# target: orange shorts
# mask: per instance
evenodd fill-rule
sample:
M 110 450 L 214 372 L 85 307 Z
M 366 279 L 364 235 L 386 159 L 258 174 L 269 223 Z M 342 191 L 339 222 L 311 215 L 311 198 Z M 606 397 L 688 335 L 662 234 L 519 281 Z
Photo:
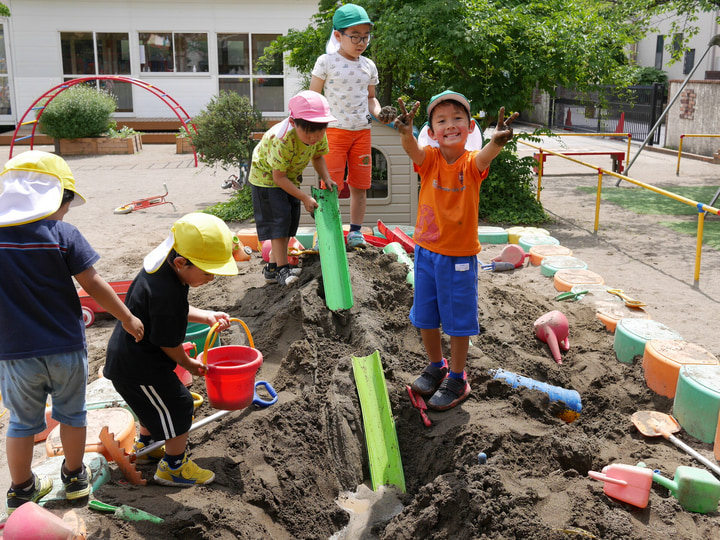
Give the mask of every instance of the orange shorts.
M 354 188 L 367 190 L 371 187 L 372 175 L 371 129 L 353 131 L 329 127 L 326 131 L 329 147 L 329 153 L 324 156 L 331 179 L 337 183 L 339 192 L 344 189 L 346 165 L 347 167 L 347 183 Z

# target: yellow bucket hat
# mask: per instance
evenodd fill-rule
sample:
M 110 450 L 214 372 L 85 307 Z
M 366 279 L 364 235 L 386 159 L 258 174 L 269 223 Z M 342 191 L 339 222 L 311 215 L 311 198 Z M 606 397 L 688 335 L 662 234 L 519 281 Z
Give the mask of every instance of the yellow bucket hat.
M 70 206 L 78 206 L 86 202 L 85 198 L 77 191 L 73 174 L 64 159 L 54 154 L 37 150 L 30 150 L 22 153 L 7 161 L 0 176 L 0 226 L 18 225 L 35 221 L 45 218 L 57 211 L 61 204 L 63 190 L 67 189 L 77 194 Z
M 212 215 L 201 213 L 192 213 L 184 216 L 175 222 L 167 239 L 144 258 L 144 268 L 149 274 L 157 271 L 165 260 L 172 249 L 202 270 L 209 273 L 219 275 L 236 275 L 238 271 L 237 264 L 232 254 L 233 247 L 232 234 L 224 221 Z

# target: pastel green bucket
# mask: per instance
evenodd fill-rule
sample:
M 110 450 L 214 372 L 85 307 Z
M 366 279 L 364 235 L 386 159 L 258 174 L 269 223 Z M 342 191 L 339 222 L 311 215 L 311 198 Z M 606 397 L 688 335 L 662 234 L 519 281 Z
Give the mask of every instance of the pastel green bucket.
M 206 338 L 210 328 L 208 324 L 189 322 L 186 331 L 185 342 L 192 342 L 195 346 L 195 353 L 190 356 L 195 357 L 198 353 L 202 352 L 204 347 Z M 214 347 L 220 346 L 220 337 L 218 336 L 213 346 Z

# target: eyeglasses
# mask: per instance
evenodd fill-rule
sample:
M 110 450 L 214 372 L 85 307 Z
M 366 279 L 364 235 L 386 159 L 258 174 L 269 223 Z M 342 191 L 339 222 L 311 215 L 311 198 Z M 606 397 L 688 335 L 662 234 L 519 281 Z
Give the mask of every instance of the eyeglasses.
M 343 32 L 341 32 L 342 34 L 350 38 L 350 39 L 353 44 L 368 43 L 369 43 L 372 36 L 370 35 L 365 36 L 355 35 L 350 35 Z

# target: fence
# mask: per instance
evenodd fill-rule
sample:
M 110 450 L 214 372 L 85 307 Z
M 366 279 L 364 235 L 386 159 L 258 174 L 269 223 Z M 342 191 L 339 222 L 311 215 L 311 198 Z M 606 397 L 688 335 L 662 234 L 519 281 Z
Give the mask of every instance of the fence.
M 583 132 L 599 132 L 631 133 L 634 138 L 644 140 L 662 113 L 667 99 L 666 86 L 656 83 L 651 86 L 633 86 L 622 90 L 615 87 L 606 86 L 595 92 L 584 93 L 560 87 L 556 88 L 556 97 L 551 99 L 548 116 L 548 128 L 563 128 Z M 657 130 L 649 144 L 660 143 L 660 130 Z
M 709 212 L 716 215 L 720 215 L 720 210 L 711 206 L 689 199 L 631 178 L 615 172 L 609 171 L 597 166 L 565 155 L 560 152 L 547 149 L 522 140 L 517 142 L 538 150 L 540 158 L 538 162 L 537 198 L 539 202 L 542 186 L 543 164 L 543 154 L 550 154 L 590 168 L 596 170 L 598 174 L 596 197 L 594 227 L 594 234 L 599 230 L 599 216 L 603 175 L 609 175 L 631 183 L 643 188 L 685 204 L 696 207 L 698 211 L 698 222 L 696 236 L 696 253 L 695 258 L 694 281 L 696 287 L 699 283 L 701 256 L 705 214 Z

